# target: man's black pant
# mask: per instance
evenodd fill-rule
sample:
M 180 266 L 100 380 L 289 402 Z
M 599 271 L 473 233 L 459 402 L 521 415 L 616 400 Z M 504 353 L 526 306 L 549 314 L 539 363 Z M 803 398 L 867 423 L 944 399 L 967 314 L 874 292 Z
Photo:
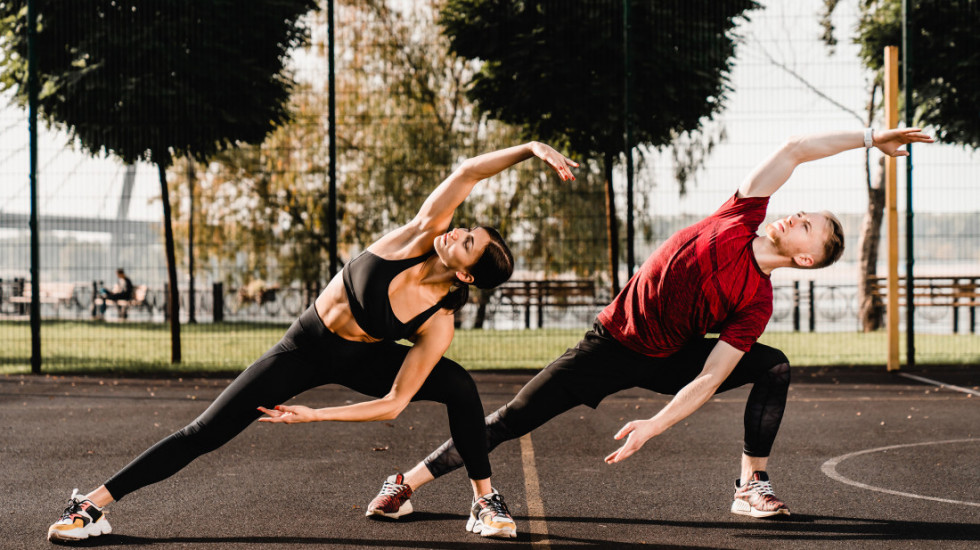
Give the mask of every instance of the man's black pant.
M 630 350 L 611 337 L 597 320 L 593 329 L 573 348 L 568 350 L 528 382 L 512 400 L 485 418 L 488 449 L 492 450 L 503 441 L 518 438 L 573 407 L 584 404 L 594 408 L 607 396 L 628 388 L 641 387 L 663 394 L 674 395 L 700 373 L 717 340 L 704 338 L 694 342 L 669 357 L 653 358 Z M 749 396 L 744 415 L 744 454 L 755 457 L 768 457 L 784 412 L 790 379 L 789 361 L 780 350 L 756 343 L 743 357 L 717 391 L 721 392 L 750 383 L 754 384 Z M 451 438 L 425 459 L 424 464 L 435 478 L 460 467 L 462 461 Z

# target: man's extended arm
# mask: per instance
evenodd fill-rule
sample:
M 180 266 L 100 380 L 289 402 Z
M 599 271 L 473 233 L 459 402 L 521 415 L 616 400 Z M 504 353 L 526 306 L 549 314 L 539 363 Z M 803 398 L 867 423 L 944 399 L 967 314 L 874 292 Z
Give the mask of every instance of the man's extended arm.
M 628 435 L 627 442 L 604 459 L 609 465 L 623 460 L 637 451 L 649 439 L 662 433 L 675 424 L 691 414 L 711 398 L 725 379 L 729 376 L 745 353 L 723 341 L 718 341 L 706 360 L 703 370 L 697 377 L 682 388 L 666 406 L 650 419 L 630 421 L 614 437 L 618 440 Z
M 792 137 L 768 158 L 755 168 L 739 187 L 738 193 L 739 197 L 767 197 L 776 192 L 789 178 L 797 166 L 805 162 L 821 159 L 852 149 L 863 147 L 865 134 L 863 130 L 813 134 Z M 933 138 L 921 132 L 918 127 L 875 131 L 873 135 L 873 146 L 890 156 L 908 156 L 907 152 L 898 148 L 904 145 L 915 142 L 933 142 Z

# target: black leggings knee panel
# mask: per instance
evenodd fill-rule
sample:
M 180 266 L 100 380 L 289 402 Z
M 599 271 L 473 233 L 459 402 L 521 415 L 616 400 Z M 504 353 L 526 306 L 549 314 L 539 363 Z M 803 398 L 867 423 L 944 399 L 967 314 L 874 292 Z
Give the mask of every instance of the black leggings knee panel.
M 747 402 L 744 415 L 744 424 L 745 436 L 743 452 L 750 457 L 765 457 L 769 456 L 785 410 L 790 382 L 790 364 L 784 361 L 774 366 L 764 373 L 754 384 Z

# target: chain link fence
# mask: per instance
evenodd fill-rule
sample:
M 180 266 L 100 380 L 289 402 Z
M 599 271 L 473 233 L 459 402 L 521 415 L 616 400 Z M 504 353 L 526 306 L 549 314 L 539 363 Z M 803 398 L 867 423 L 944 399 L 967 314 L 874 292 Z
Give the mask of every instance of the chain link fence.
M 493 292 L 476 292 L 458 317 L 460 336 L 505 346 L 498 366 L 544 367 L 530 346 L 571 347 L 636 268 L 668 235 L 714 211 L 760 161 L 792 134 L 881 126 L 881 91 L 856 42 L 864 2 L 843 0 L 829 13 L 823 0 L 765 3 L 735 19 L 733 57 L 718 100 L 723 105 L 694 132 L 676 132 L 670 145 L 636 144 L 631 199 L 623 155 L 584 157 L 575 182 L 562 183 L 532 160 L 480 184 L 458 213 L 455 225 L 487 224 L 500 228 L 515 252 L 518 267 L 511 281 Z M 185 364 L 247 366 L 249 361 L 229 352 L 246 340 L 257 358 L 312 301 L 333 276 L 330 255 L 330 75 L 328 5 L 304 17 L 310 41 L 289 51 L 292 122 L 271 132 L 260 145 L 240 145 L 203 161 L 177 157 L 166 172 L 174 234 Z M 498 122 L 466 96 L 482 62 L 453 55 L 439 18 L 445 1 L 347 0 L 334 2 L 334 67 L 338 260 L 348 260 L 385 232 L 409 220 L 432 189 L 467 157 L 524 141 L 523 126 Z M 88 154 L 64 127 L 41 125 L 37 158 L 42 358 L 44 369 L 68 370 L 78 365 L 169 367 L 168 290 L 161 189 L 155 165 Z M 869 198 L 881 180 L 878 157 L 854 151 L 802 166 L 771 202 L 768 221 L 801 210 L 831 210 L 845 226 L 847 246 L 842 262 L 821 271 L 778 270 L 773 276 L 775 305 L 766 338 L 775 335 L 791 356 L 799 348 L 813 365 L 849 362 L 856 352 L 884 365 L 887 349 L 870 349 L 861 335 L 881 336 L 881 284 L 871 297 L 880 307 L 869 313 L 861 258 Z M 976 317 L 980 279 L 980 201 L 975 185 L 980 159 L 970 145 L 939 143 L 914 148 L 916 315 L 917 363 L 969 363 L 980 359 Z M 0 330 L 0 368 L 19 373 L 30 364 L 30 165 L 27 116 L 9 84 L 0 113 Z M 624 14 L 622 1 L 566 2 L 588 6 L 602 24 L 587 28 L 622 35 Z M 633 2 L 632 40 L 652 40 L 655 32 L 679 32 L 668 18 L 643 27 L 638 11 L 675 2 Z M 617 269 L 611 272 L 605 186 L 610 173 L 616 214 Z M 886 276 L 884 226 L 873 271 L 878 278 Z M 123 269 L 135 291 L 125 299 L 108 298 L 123 285 L 116 269 Z M 962 6 L 964 21 L 976 18 L 977 2 L 952 3 Z M 899 207 L 905 210 L 905 169 L 899 169 Z M 563 2 L 523 2 L 547 11 Z M 704 22 L 722 17 L 705 2 Z M 591 88 L 593 75 L 583 72 L 577 87 Z M 632 63 L 670 64 L 668 59 L 631 59 Z M 660 98 L 632 97 L 635 106 Z M 85 44 L 74 37 L 61 37 L 62 43 Z M 634 254 L 627 252 L 632 221 Z M 119 33 L 140 33 L 140 28 L 118 28 Z

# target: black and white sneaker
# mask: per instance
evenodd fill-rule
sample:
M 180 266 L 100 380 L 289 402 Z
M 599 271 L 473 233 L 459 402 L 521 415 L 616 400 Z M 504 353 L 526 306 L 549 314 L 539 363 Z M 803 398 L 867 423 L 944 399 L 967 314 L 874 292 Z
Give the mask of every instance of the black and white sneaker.
M 510 538 L 517 538 L 516 526 L 501 495 L 494 490 L 493 492 L 482 496 L 472 504 L 470 517 L 466 526 L 468 531 L 479 534 L 483 537 Z
M 49 527 L 47 537 L 49 541 L 76 541 L 111 533 L 112 528 L 107 520 L 103 510 L 96 506 L 89 500 L 82 497 L 75 488 L 60 519 Z

